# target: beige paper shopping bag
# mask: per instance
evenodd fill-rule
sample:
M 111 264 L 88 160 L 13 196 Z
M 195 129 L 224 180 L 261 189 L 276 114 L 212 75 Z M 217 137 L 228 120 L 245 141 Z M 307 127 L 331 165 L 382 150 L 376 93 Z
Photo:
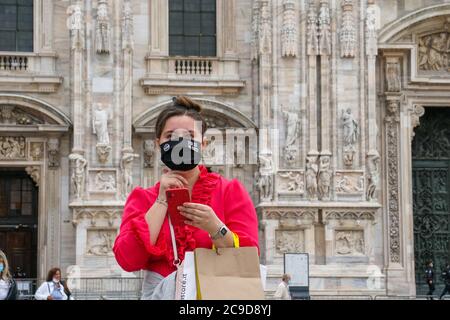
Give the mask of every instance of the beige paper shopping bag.
M 197 298 L 200 300 L 263 300 L 265 296 L 261 282 L 260 267 L 258 252 L 256 247 L 242 247 L 240 248 L 220 248 L 216 250 L 199 248 L 195 250 L 195 259 L 197 278 Z

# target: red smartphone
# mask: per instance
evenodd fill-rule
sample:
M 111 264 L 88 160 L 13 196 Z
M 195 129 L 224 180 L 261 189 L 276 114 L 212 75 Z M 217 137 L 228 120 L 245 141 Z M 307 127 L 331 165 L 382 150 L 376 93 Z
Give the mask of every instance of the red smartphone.
M 190 202 L 190 196 L 189 192 L 187 188 L 175 188 L 166 190 L 166 197 L 168 205 L 168 211 L 171 221 L 174 226 L 184 225 L 184 221 L 186 220 L 186 217 L 182 216 L 180 212 L 176 207 L 181 206 L 186 202 Z

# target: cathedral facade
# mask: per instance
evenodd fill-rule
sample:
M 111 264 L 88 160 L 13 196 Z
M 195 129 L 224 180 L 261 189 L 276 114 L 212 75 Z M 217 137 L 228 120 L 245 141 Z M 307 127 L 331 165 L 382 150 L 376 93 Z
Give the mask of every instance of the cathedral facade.
M 208 146 L 203 154 L 205 165 L 229 178 L 237 177 L 246 187 L 252 197 L 260 222 L 261 262 L 268 267 L 267 291 L 275 290 L 283 271 L 283 253 L 301 252 L 309 255 L 310 290 L 312 295 L 414 295 L 422 292 L 424 262 L 431 258 L 439 268 L 450 256 L 450 0 L 171 0 L 26 0 L 22 1 L 0 1 L 0 211 L 0 242 L 15 266 L 20 266 L 30 277 L 43 278 L 50 267 L 59 265 L 63 271 L 77 267 L 82 277 L 140 277 L 120 270 L 111 251 L 119 230 L 123 207 L 128 194 L 137 186 L 148 187 L 157 182 L 161 169 L 154 127 L 159 112 L 177 95 L 187 95 L 202 103 L 208 127 Z M 216 150 L 220 144 L 228 145 L 225 152 Z

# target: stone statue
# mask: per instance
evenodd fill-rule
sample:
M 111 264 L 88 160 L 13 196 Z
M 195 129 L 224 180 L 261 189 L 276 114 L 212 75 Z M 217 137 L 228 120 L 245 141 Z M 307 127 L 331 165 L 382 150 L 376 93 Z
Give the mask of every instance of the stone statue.
M 390 92 L 399 92 L 401 88 L 400 71 L 400 66 L 399 62 L 387 62 L 386 67 L 386 77 L 387 91 Z
M 321 200 L 329 200 L 330 198 L 330 190 L 332 173 L 330 169 L 331 162 L 330 156 L 321 156 L 320 159 L 320 166 L 318 176 L 318 188 Z
M 345 112 L 343 109 L 342 115 L 342 119 L 344 131 L 343 135 L 344 141 L 344 146 L 354 145 L 356 142 L 358 138 L 358 125 L 357 121 L 353 117 L 351 108 L 348 108 Z
M 295 144 L 298 134 L 300 130 L 300 122 L 298 114 L 295 112 L 287 111 L 283 111 L 283 114 L 286 120 L 286 127 L 287 131 L 285 147 L 287 147 Z
M 67 20 L 67 27 L 70 31 L 71 35 L 71 49 L 79 49 L 81 50 L 85 48 L 84 43 L 85 38 L 84 27 L 84 19 L 80 1 L 68 7 L 67 12 L 69 16 Z
M 319 19 L 319 51 L 320 55 L 331 55 L 331 20 L 329 6 L 327 0 L 320 2 L 319 16 L 318 21 Z
M 109 54 L 110 50 L 110 25 L 108 11 L 108 5 L 107 0 L 99 0 L 97 12 L 96 33 L 96 52 L 100 54 L 104 53 Z
M 133 184 L 132 173 L 132 168 L 134 159 L 139 157 L 139 155 L 128 152 L 127 152 L 125 153 L 124 153 L 120 163 L 120 167 L 122 171 L 123 176 L 122 187 L 122 196 L 125 197 L 131 192 Z
M 122 49 L 133 49 L 134 47 L 134 42 L 133 37 L 134 33 L 133 24 L 133 13 L 130 0 L 124 0 L 123 4 L 122 13 Z
M 307 39 L 307 55 L 317 55 L 319 47 L 318 36 L 317 15 L 316 16 L 315 8 L 313 2 L 310 2 L 308 14 L 307 19 L 307 33 L 306 31 Z
M 93 133 L 97 135 L 97 144 L 102 145 L 109 145 L 110 143 L 109 139 L 108 126 L 109 115 L 107 110 L 104 109 L 101 105 L 102 104 L 97 104 L 94 110 L 93 115 Z
M 57 138 L 50 138 L 47 142 L 47 146 L 49 163 L 49 167 L 53 167 L 54 168 L 59 166 L 59 147 L 60 149 L 59 143 L 59 139 Z
M 216 156 L 215 150 L 216 148 L 216 140 L 208 139 L 207 144 L 204 150 L 203 151 L 202 155 L 205 162 L 206 163 L 208 163 L 215 164 Z
M 260 172 L 256 172 L 255 175 L 255 184 L 257 189 L 260 193 L 261 199 L 264 201 L 271 201 L 273 197 L 273 178 L 271 174 L 262 173 Z
M 367 201 L 376 201 L 375 193 L 378 185 L 379 177 L 379 170 L 378 166 L 380 159 L 378 155 L 370 155 L 368 160 L 368 175 L 367 192 L 366 197 Z
M 314 156 L 308 156 L 306 160 L 306 173 L 305 171 L 306 179 L 306 187 L 308 198 L 311 200 L 317 199 L 317 182 L 318 166 L 316 163 L 316 157 Z
M 144 143 L 144 166 L 145 168 L 149 168 L 153 167 L 153 161 L 155 149 L 155 144 L 154 140 L 145 140 Z
M 70 160 L 75 162 L 75 166 L 73 171 L 71 181 L 72 179 L 72 184 L 74 188 L 74 193 L 79 201 L 82 197 L 84 191 L 85 179 L 85 170 L 87 165 L 87 161 L 83 156 L 79 154 L 74 153 L 69 155 L 69 160 Z

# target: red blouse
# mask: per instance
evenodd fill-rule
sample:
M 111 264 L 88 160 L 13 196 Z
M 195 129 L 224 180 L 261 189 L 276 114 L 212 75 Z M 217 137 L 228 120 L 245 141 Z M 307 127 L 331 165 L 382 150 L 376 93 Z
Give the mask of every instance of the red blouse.
M 174 258 L 167 215 L 164 221 L 155 244 L 151 244 L 148 224 L 145 219 L 145 215 L 156 200 L 159 192 L 159 182 L 154 186 L 148 189 L 137 187 L 130 194 L 125 204 L 120 233 L 116 239 L 113 249 L 117 261 L 124 270 L 131 272 L 142 270 L 154 271 L 165 277 L 177 269 L 172 264 Z M 212 208 L 220 220 L 226 224 L 229 229 L 239 237 L 240 246 L 258 246 L 258 219 L 251 199 L 245 188 L 237 179 L 229 180 L 216 173 L 207 172 L 206 167 L 199 165 L 200 175 L 193 187 L 192 194 L 192 202 L 208 205 Z M 176 240 L 179 257 L 183 260 L 185 251 L 192 251 L 196 248 L 212 248 L 212 242 L 207 232 L 191 226 L 185 225 L 182 229 L 175 227 Z

